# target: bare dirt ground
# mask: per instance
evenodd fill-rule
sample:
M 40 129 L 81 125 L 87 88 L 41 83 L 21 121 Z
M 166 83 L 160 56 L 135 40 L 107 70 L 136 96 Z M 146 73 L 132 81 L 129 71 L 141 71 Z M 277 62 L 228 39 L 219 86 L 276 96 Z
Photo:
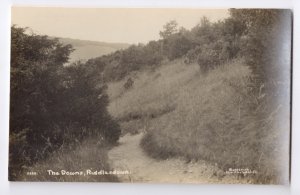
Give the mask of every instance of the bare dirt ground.
M 209 183 L 250 183 L 246 179 L 238 178 L 234 176 L 225 175 L 224 172 L 219 169 L 215 166 L 202 161 L 186 163 L 183 159 L 173 158 L 165 160 L 158 160 L 148 157 L 139 146 L 140 141 L 143 135 L 142 133 L 135 135 L 126 135 L 120 138 L 120 144 L 110 150 L 108 154 L 111 167 L 115 170 L 122 171 L 129 171 L 131 174 L 123 175 L 118 175 L 118 177 L 121 182 L 154 183 L 200 183 L 204 184 Z

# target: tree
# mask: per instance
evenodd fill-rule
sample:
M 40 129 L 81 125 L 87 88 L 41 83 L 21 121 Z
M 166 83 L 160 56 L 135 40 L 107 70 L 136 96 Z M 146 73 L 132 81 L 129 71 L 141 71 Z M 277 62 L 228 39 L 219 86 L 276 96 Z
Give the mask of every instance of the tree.
M 160 31 L 159 34 L 161 38 L 166 39 L 172 35 L 178 32 L 178 22 L 177 24 L 176 20 L 171 20 L 170 22 L 166 23 L 163 27 L 163 31 Z
M 194 45 L 192 43 L 186 36 L 180 33 L 176 33 L 176 34 L 171 35 L 165 42 L 164 46 L 165 54 L 168 58 L 168 59 L 173 60 L 177 58 L 179 58 L 185 55 L 189 50 L 193 48 Z

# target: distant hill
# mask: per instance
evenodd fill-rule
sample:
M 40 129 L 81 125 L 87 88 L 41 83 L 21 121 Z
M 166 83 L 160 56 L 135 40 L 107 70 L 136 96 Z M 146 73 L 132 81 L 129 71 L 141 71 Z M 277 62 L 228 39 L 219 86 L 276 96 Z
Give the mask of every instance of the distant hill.
M 71 53 L 70 58 L 70 62 L 73 62 L 79 60 L 84 60 L 82 61 L 89 60 L 87 59 L 98 57 L 107 54 L 111 53 L 120 49 L 124 49 L 130 46 L 130 44 L 124 43 L 113 43 L 99 42 L 95 41 L 83 40 L 67 38 L 63 38 L 57 37 L 63 44 L 70 44 L 74 46 L 75 51 Z

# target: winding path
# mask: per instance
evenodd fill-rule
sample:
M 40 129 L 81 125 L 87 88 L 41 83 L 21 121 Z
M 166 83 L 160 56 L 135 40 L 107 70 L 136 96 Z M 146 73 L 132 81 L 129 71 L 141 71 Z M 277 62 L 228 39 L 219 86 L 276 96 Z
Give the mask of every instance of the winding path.
M 117 175 L 121 182 L 136 182 L 165 183 L 163 182 L 172 183 L 243 183 L 247 183 L 247 181 L 239 180 L 232 176 L 224 176 L 224 173 L 215 166 L 210 165 L 202 161 L 186 163 L 184 160 L 175 158 L 164 160 L 159 160 L 153 159 L 147 156 L 140 147 L 139 144 L 143 134 L 142 133 L 135 135 L 126 135 L 120 138 L 120 144 L 109 151 L 108 155 L 111 167 L 115 170 L 122 171 L 129 171 L 131 174 L 123 175 Z

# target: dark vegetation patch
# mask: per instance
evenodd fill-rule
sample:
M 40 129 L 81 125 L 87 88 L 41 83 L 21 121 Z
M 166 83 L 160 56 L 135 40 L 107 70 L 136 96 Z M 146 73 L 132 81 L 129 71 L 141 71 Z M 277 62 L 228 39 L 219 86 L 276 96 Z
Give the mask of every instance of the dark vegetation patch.
M 121 132 L 119 126 L 112 118 L 107 111 L 108 97 L 106 94 L 106 85 L 92 66 L 85 66 L 79 63 L 75 63 L 71 66 L 64 66 L 73 50 L 71 45 L 63 45 L 56 39 L 51 39 L 46 36 L 32 34 L 28 34 L 24 28 L 12 26 L 11 31 L 11 82 L 10 105 L 10 126 L 9 171 L 9 180 L 18 180 L 25 168 L 31 166 L 40 161 L 50 157 L 52 153 L 58 150 L 62 147 L 69 146 L 74 148 L 88 137 L 94 137 L 108 144 L 113 144 L 117 142 Z

